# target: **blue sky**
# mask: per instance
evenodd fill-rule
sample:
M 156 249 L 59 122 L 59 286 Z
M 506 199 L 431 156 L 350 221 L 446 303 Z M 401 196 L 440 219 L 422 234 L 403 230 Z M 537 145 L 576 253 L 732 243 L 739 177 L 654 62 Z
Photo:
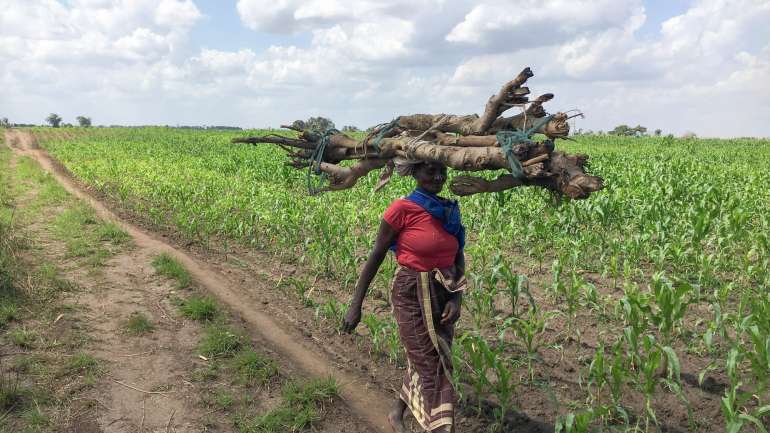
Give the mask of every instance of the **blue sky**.
M 201 48 L 207 48 L 221 50 L 235 50 L 247 48 L 257 51 L 261 51 L 272 45 L 292 45 L 305 46 L 309 45 L 311 39 L 308 33 L 290 34 L 277 34 L 251 30 L 243 25 L 235 6 L 236 2 L 226 1 L 207 0 L 194 2 L 204 16 L 192 29 L 190 35 L 190 46 L 196 49 Z
M 350 124 L 365 127 L 404 114 L 420 112 L 480 113 L 486 98 L 525 66 L 531 66 L 536 76 L 528 83 L 534 94 L 552 92 L 557 97 L 545 107 L 552 112 L 578 108 L 587 116 L 574 127 L 605 131 L 619 124 L 639 124 L 677 134 L 693 131 L 703 136 L 770 136 L 770 13 L 768 0 L 453 0 L 241 0 L 229 2 L 206 0 L 135 0 L 128 2 L 104 0 L 1 0 L 4 12 L 0 17 L 0 85 L 5 91 L 0 103 L 0 116 L 16 122 L 39 123 L 52 111 L 72 122 L 77 115 L 90 115 L 96 124 L 218 124 L 260 128 L 318 115 L 330 117 L 340 126 Z M 724 108 L 724 101 L 741 101 Z

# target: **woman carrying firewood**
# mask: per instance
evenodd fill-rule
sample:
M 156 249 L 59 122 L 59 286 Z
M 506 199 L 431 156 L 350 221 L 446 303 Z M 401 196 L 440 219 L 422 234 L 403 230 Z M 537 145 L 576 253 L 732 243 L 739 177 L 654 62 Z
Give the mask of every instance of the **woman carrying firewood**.
M 465 288 L 464 267 L 464 250 L 465 235 L 457 202 L 438 197 L 447 179 L 447 166 L 436 162 L 395 160 L 398 174 L 414 176 L 418 187 L 407 197 L 395 200 L 384 213 L 374 247 L 365 264 L 358 280 L 352 300 L 343 322 L 343 330 L 351 333 L 361 320 L 363 299 L 389 248 L 394 250 L 399 267 L 393 282 L 391 300 L 398 327 L 400 340 L 406 350 L 407 368 L 400 393 L 387 417 L 396 433 L 407 432 L 402 421 L 407 406 L 424 430 L 431 432 L 453 432 L 456 395 L 450 380 L 452 368 L 451 347 L 455 323 L 460 315 L 462 292 Z

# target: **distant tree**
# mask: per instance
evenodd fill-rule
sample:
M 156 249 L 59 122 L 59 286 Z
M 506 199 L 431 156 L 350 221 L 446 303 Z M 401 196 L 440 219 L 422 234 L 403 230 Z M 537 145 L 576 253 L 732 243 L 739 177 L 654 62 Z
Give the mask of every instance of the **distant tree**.
M 310 129 L 318 131 L 325 131 L 332 128 L 336 128 L 334 122 L 327 118 L 319 116 L 317 117 L 312 117 L 308 119 L 305 123 L 306 129 Z
M 9 121 L 7 117 L 6 119 L 5 117 L 1 119 L 0 120 L 0 128 L 8 128 L 11 126 Z
M 80 127 L 82 127 L 86 128 L 91 126 L 92 125 L 90 117 L 81 116 L 77 116 L 76 119 Z
M 647 132 L 647 128 L 643 126 L 639 125 L 632 128 L 627 125 L 624 124 L 616 126 L 612 131 L 607 132 L 611 135 L 626 136 L 645 136 Z
M 682 138 L 687 139 L 693 139 L 697 138 L 697 134 L 691 131 L 686 131 L 682 136 Z
M 58 114 L 52 113 L 44 120 L 54 128 L 58 128 L 62 121 L 62 119 Z
M 637 136 L 643 136 L 647 135 L 647 128 L 643 126 L 639 125 L 635 126 L 637 127 L 631 128 L 631 129 L 633 133 L 632 135 Z
M 660 129 L 655 129 L 654 134 L 657 138 L 658 137 L 662 135 L 662 130 Z
M 356 132 L 360 131 L 358 127 L 350 125 L 347 125 L 342 127 L 342 132 Z
M 623 124 L 617 126 L 612 130 L 607 132 L 610 135 L 614 135 L 623 136 L 630 135 L 629 133 L 630 129 L 628 125 Z
M 300 130 L 304 130 L 306 126 L 304 121 L 302 120 L 296 120 L 291 124 L 292 128 Z

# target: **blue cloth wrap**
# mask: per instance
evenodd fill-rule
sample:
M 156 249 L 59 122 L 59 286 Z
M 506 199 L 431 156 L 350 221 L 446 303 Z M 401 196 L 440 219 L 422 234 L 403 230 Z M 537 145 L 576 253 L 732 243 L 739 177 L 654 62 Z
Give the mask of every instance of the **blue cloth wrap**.
M 421 207 L 432 216 L 441 221 L 444 229 L 453 236 L 457 238 L 459 246 L 458 253 L 464 251 L 465 241 L 465 228 L 462 224 L 458 201 L 445 199 L 418 187 L 404 199 L 415 203 Z M 396 241 L 389 248 L 396 253 Z

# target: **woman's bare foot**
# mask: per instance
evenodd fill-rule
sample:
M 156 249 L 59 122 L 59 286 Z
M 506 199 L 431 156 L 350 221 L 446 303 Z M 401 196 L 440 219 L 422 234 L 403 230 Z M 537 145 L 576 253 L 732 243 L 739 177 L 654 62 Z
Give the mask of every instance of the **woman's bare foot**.
M 397 399 L 388 415 L 388 420 L 392 428 L 395 433 L 408 433 L 404 425 L 403 420 L 404 412 L 406 408 L 405 403 L 401 399 Z

